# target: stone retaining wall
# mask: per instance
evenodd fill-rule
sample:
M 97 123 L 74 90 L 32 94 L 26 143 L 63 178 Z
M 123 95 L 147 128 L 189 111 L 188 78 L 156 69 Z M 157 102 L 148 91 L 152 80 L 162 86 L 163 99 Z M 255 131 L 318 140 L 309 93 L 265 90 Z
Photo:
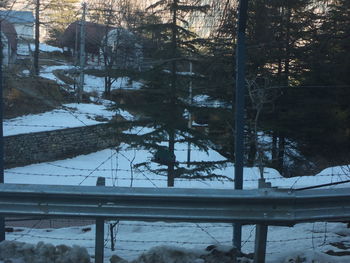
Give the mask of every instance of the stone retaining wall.
M 28 165 L 28 164 L 51 161 L 72 157 L 83 154 L 87 154 L 93 152 L 118 145 L 117 136 L 117 128 L 109 123 L 107 124 L 103 124 L 58 130 L 24 134 L 9 136 L 4 137 L 4 156 L 5 168 Z

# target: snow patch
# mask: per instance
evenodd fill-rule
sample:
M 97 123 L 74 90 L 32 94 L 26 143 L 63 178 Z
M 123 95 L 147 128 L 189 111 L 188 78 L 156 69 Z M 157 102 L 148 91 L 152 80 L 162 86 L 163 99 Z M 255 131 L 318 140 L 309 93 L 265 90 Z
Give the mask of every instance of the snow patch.
M 288 256 L 281 257 L 277 262 L 288 263 L 346 263 L 350 262 L 350 256 L 346 256 L 338 257 L 330 256 L 326 254 L 316 251 L 293 251 L 295 252 L 290 252 L 289 251 Z
M 102 105 L 81 103 L 71 103 L 69 104 L 64 104 L 62 108 L 39 114 L 33 114 L 10 119 L 4 120 L 4 136 L 8 136 L 22 134 L 46 131 L 70 128 L 93 125 L 105 122 L 112 119 L 116 112 L 108 110 L 106 106 Z M 130 118 L 130 114 L 126 112 L 122 112 L 122 117 Z

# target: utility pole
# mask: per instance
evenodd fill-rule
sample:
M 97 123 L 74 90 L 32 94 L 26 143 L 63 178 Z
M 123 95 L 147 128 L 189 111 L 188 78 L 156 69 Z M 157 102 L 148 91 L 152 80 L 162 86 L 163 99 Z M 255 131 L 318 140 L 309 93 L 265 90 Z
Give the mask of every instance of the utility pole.
M 245 82 L 245 33 L 247 18 L 247 14 L 248 0 L 239 0 L 238 19 L 237 41 L 236 54 L 236 79 L 235 122 L 235 185 L 235 189 L 243 189 L 243 172 L 244 150 L 244 116 Z M 235 247 L 239 250 L 241 249 L 242 229 L 242 225 L 239 223 L 235 223 L 234 226 L 233 239 L 233 243 Z
M 39 74 L 39 49 L 40 27 L 40 18 L 39 14 L 40 6 L 40 0 L 36 0 L 35 19 L 35 42 L 34 61 L 34 73 L 37 77 Z
M 0 184 L 4 184 L 4 149 L 3 128 L 3 73 L 2 69 L 3 63 L 3 52 L 2 31 L 2 20 L 0 20 Z M 0 217 L 0 242 L 4 241 L 5 239 L 5 221 L 4 217 Z
M 81 5 L 83 5 L 83 12 L 81 21 L 80 26 L 80 69 L 77 97 L 79 104 L 82 100 L 82 96 L 84 84 L 84 77 L 85 57 L 85 34 L 86 36 L 85 27 L 85 22 L 86 8 L 86 4 L 85 2 Z

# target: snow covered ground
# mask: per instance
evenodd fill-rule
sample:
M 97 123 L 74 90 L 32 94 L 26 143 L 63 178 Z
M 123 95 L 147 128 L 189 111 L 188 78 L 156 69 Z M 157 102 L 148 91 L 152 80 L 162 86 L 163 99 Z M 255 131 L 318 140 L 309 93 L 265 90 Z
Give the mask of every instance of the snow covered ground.
M 86 74 L 84 76 L 84 92 L 96 92 L 99 97 L 104 91 L 104 77 L 99 77 L 94 75 Z M 57 83 L 62 85 L 66 85 L 64 82 L 57 78 L 53 72 L 56 70 L 62 70 L 66 71 L 73 70 L 78 70 L 78 68 L 72 65 L 68 65 L 64 64 L 65 65 L 48 66 L 44 66 L 40 71 L 40 75 L 41 77 L 56 81 Z M 144 85 L 137 81 L 133 81 L 128 77 L 119 77 L 112 82 L 111 90 L 119 89 L 132 90 L 138 90 Z M 25 74 L 30 74 L 27 70 L 22 73 Z M 72 89 L 74 85 L 70 85 Z
M 29 47 L 27 43 L 19 43 L 17 47 L 17 54 L 20 55 L 28 56 L 30 53 L 31 50 L 32 52 L 35 50 L 35 46 L 33 43 L 29 44 L 30 45 L 30 49 Z M 44 43 L 40 43 L 39 48 L 40 51 L 45 52 L 62 52 L 62 49 L 57 47 L 51 46 Z
M 101 176 L 105 177 L 107 186 L 157 187 L 155 188 L 166 187 L 166 178 L 142 169 L 131 169 L 131 163 L 135 164 L 152 159 L 152 154 L 145 150 L 139 149 L 130 149 L 128 144 L 122 144 L 119 150 L 108 149 L 94 153 L 60 161 L 36 164 L 5 170 L 5 183 L 25 183 L 77 185 L 95 185 L 97 177 Z M 208 245 L 215 244 L 230 245 L 232 238 L 232 226 L 228 224 L 204 224 L 157 222 L 132 222 L 122 221 L 117 225 L 116 248 L 115 252 L 110 251 L 110 234 L 106 225 L 106 259 L 114 253 L 128 260 L 136 258 L 141 252 L 158 245 L 167 245 L 195 249 L 205 249 Z M 329 250 L 341 251 L 329 244 L 341 241 L 350 242 L 349 231 L 344 223 L 316 223 L 312 224 L 300 224 L 292 228 L 284 227 L 269 227 L 267 254 L 267 262 L 283 262 L 280 257 L 285 257 L 289 254 L 295 255 L 294 250 L 306 254 L 313 259 L 323 259 L 318 262 L 350 262 L 350 257 L 332 258 L 327 257 L 322 253 Z M 59 229 L 42 229 L 24 228 L 19 232 L 8 233 L 7 239 L 33 243 L 40 241 L 50 242 L 56 245 L 63 243 L 69 245 L 77 244 L 86 247 L 90 254 L 94 254 L 94 226 L 87 226 L 92 229 L 87 231 L 80 227 L 74 227 Z M 348 176 L 347 167 L 334 167 L 325 170 L 315 177 L 282 178 L 277 171 L 270 169 L 265 169 L 265 176 L 275 187 L 294 188 L 343 180 Z M 199 188 L 233 188 L 233 182 L 229 180 L 196 181 L 181 179 L 177 179 L 174 187 Z M 192 147 L 192 161 L 214 161 L 225 160 L 223 156 L 212 150 L 206 153 Z M 243 226 L 243 252 L 252 252 L 254 245 L 254 226 Z M 256 188 L 259 175 L 258 168 L 245 168 L 244 173 L 245 178 L 244 183 L 244 188 Z M 187 153 L 187 144 L 176 144 L 176 157 L 178 161 L 186 161 Z M 224 170 L 217 171 L 233 179 L 233 165 L 228 165 Z M 144 133 L 153 131 L 136 127 L 126 133 Z M 151 168 L 157 168 L 158 164 L 153 163 Z
M 218 100 L 212 99 L 207 95 L 197 95 L 193 97 L 193 102 L 192 102 L 194 106 L 199 107 L 218 108 L 224 108 L 228 109 L 232 108 L 232 104 L 231 106 L 229 103 Z
M 17 135 L 17 134 L 30 133 L 44 131 L 78 127 L 97 124 L 102 122 L 95 119 L 102 119 L 110 120 L 116 113 L 107 109 L 105 105 L 90 104 L 82 103 L 69 103 L 71 104 L 66 104 L 61 108 L 51 111 L 39 114 L 35 114 L 27 115 L 11 119 L 4 120 L 3 124 L 4 128 L 4 136 Z
M 86 74 L 84 78 L 85 85 L 84 87 L 84 91 L 89 92 L 97 92 L 98 94 L 102 94 L 104 90 L 104 78 Z M 112 84 L 111 90 L 120 89 L 133 90 L 137 90 L 141 88 L 142 87 L 142 83 L 135 81 L 131 81 L 130 78 L 126 77 L 120 77 L 115 80 Z
M 62 185 L 95 185 L 98 177 L 105 177 L 107 186 L 146 187 L 162 188 L 167 186 L 166 177 L 152 172 L 146 168 L 136 168 L 132 165 L 152 160 L 153 154 L 144 149 L 133 148 L 123 142 L 118 149 L 108 149 L 64 160 L 30 165 L 5 170 L 5 183 L 57 184 Z M 116 251 L 110 251 L 110 233 L 106 224 L 105 241 L 105 262 L 109 262 L 109 256 L 116 254 L 128 260 L 134 259 L 144 251 L 159 245 L 165 245 L 202 250 L 211 244 L 232 245 L 232 226 L 228 224 L 205 224 L 160 222 L 120 221 L 116 228 Z M 340 242 L 350 246 L 350 231 L 344 223 L 321 223 L 299 224 L 293 227 L 269 227 L 267 250 L 267 263 L 290 262 L 350 262 L 350 256 L 332 257 L 324 254 L 327 250 L 344 251 L 331 245 Z M 102 105 L 88 104 L 66 104 L 63 108 L 41 114 L 18 117 L 4 122 L 4 136 L 17 134 L 97 124 L 96 116 L 110 120 L 116 113 L 106 109 L 108 102 Z M 95 229 L 93 225 L 82 227 L 75 226 L 64 228 L 37 229 L 35 222 L 32 227 L 16 227 L 14 232 L 7 233 L 7 240 L 15 240 L 34 244 L 40 241 L 48 242 L 56 245 L 63 244 L 71 246 L 75 244 L 86 247 L 92 256 L 94 252 Z M 275 187 L 293 189 L 320 184 L 343 181 L 349 178 L 350 170 L 348 166 L 327 168 L 315 176 L 288 178 L 282 178 L 275 169 L 265 168 L 264 177 Z M 194 188 L 233 189 L 234 167 L 229 163 L 226 167 L 212 171 L 227 177 L 227 179 L 199 180 L 175 179 L 175 187 Z M 212 149 L 206 153 L 193 146 L 191 161 L 221 161 L 226 159 Z M 242 248 L 245 253 L 253 252 L 255 232 L 255 226 L 243 226 Z M 256 188 L 260 177 L 258 168 L 244 168 L 244 189 Z M 90 75 L 85 75 L 86 91 L 95 91 L 100 94 L 103 90 L 103 79 Z M 176 161 L 183 162 L 187 161 L 187 143 L 176 143 Z M 59 69 L 71 69 L 69 65 L 45 67 L 41 73 L 42 77 L 58 81 L 52 71 Z M 120 78 L 115 83 L 113 88 L 141 88 L 141 83 L 131 82 L 126 78 Z M 135 127 L 122 133 L 139 135 L 152 132 L 151 128 Z M 195 102 L 215 107 L 222 106 L 220 102 L 208 102 L 209 98 L 203 96 L 195 97 Z M 289 256 L 305 258 L 305 261 L 287 261 Z M 152 162 L 150 169 L 160 168 L 158 164 Z M 121 113 L 131 120 L 133 116 L 126 112 Z M 343 184 L 335 187 L 350 187 L 350 184 Z

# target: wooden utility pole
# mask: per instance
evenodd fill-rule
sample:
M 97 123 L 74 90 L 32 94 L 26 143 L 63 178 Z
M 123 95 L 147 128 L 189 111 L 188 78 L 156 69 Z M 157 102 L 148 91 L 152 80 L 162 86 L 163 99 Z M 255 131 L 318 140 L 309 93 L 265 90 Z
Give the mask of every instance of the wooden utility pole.
M 84 77 L 85 57 L 85 38 L 86 34 L 85 29 L 85 22 L 86 8 L 86 4 L 84 1 L 83 6 L 83 11 L 82 18 L 80 24 L 80 70 L 78 86 L 77 95 L 77 97 L 79 104 L 82 100 L 82 96 L 84 84 Z
M 40 4 L 40 0 L 36 0 L 35 19 L 35 41 L 34 60 L 34 74 L 38 76 L 39 74 L 39 51 L 40 25 Z

